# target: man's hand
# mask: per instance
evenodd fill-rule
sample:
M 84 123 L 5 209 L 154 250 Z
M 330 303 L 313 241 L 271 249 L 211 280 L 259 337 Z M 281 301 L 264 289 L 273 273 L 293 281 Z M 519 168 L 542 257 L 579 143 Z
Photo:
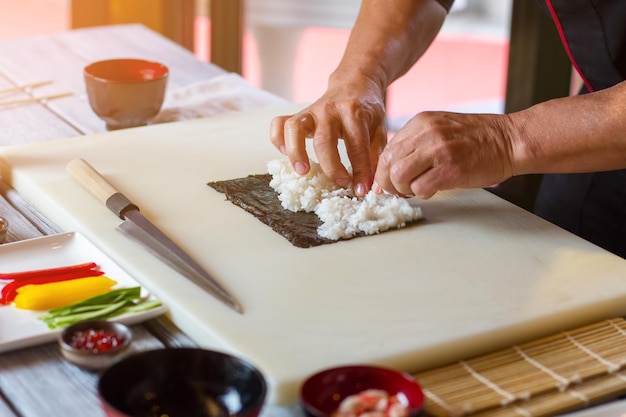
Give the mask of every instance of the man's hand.
M 374 88 L 362 88 L 369 83 L 360 83 L 360 88 L 343 85 L 328 90 L 325 95 L 313 104 L 295 115 L 275 117 L 272 121 L 270 131 L 271 142 L 282 153 L 288 156 L 295 171 L 302 175 L 309 171 L 309 157 L 306 150 L 306 139 L 312 138 L 314 151 L 324 173 L 338 185 L 344 187 L 353 185 L 356 195 L 363 196 L 370 190 L 379 155 L 386 142 L 385 110 L 382 95 Z M 352 169 L 352 175 L 342 163 L 338 147 L 339 140 L 344 140 L 347 153 Z
M 509 136 L 507 132 L 508 117 L 503 115 L 492 115 L 464 114 L 441 112 L 423 112 L 411 119 L 395 136 L 387 145 L 381 155 L 375 177 L 374 189 L 378 192 L 384 191 L 395 194 L 412 195 L 425 199 L 432 197 L 437 191 L 458 188 L 475 188 L 488 186 L 505 180 L 512 176 L 512 149 Z

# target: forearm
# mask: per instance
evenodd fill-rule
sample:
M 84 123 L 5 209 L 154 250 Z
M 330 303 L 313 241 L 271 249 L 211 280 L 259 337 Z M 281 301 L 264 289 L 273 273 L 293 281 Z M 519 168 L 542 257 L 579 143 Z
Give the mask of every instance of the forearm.
M 604 171 L 626 168 L 626 82 L 622 82 L 614 87 L 591 94 L 552 100 L 510 115 L 512 166 L 514 175 L 533 173 L 570 173 Z
M 382 91 L 396 79 L 406 72 L 423 54 L 436 36 L 446 16 L 446 11 L 440 3 L 434 0 L 364 0 L 358 17 L 350 37 L 343 57 L 339 65 L 330 77 L 329 83 L 362 82 L 373 83 Z

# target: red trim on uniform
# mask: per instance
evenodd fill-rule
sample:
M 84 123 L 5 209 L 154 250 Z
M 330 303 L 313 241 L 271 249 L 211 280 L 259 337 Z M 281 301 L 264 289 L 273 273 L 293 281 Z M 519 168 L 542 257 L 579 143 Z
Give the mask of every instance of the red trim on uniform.
M 569 57 L 571 62 L 578 73 L 582 79 L 589 92 L 593 92 L 594 89 L 589 82 L 579 67 L 570 49 L 566 38 L 560 21 L 552 4 L 552 0 L 546 0 L 547 6 L 554 21 L 559 34 L 567 54 Z

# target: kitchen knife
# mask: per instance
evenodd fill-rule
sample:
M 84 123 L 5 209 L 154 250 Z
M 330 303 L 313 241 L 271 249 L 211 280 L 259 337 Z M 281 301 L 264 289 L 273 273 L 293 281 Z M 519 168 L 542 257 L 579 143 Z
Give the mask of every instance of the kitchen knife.
M 67 170 L 73 178 L 102 202 L 114 213 L 124 221 L 118 228 L 121 232 L 145 245 L 150 251 L 187 278 L 215 296 L 221 301 L 238 312 L 243 313 L 242 305 L 231 295 L 195 261 L 159 229 L 140 213 L 139 208 L 121 193 L 102 176 L 87 162 L 82 159 L 74 159 L 68 163 Z

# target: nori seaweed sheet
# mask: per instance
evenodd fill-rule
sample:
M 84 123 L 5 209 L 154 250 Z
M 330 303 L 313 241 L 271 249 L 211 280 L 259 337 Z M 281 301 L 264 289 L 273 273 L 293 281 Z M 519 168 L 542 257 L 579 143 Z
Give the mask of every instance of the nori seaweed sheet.
M 283 208 L 275 190 L 268 185 L 271 179 L 271 174 L 260 174 L 258 175 L 251 175 L 247 177 L 206 183 L 211 187 L 225 195 L 226 199 L 253 215 L 289 241 L 296 247 L 306 248 L 338 242 L 334 240 L 324 238 L 318 235 L 317 230 L 322 222 L 314 212 L 293 212 Z

